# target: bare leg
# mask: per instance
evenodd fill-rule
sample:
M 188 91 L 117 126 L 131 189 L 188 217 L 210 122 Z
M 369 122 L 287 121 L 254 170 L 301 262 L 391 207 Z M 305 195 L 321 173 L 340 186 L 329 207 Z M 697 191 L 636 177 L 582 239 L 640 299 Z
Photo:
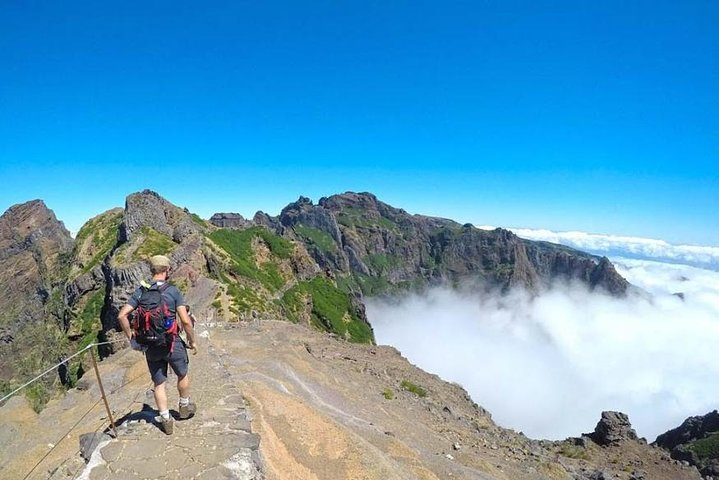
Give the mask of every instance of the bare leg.
M 158 385 L 155 385 L 154 390 L 154 396 L 157 407 L 160 412 L 168 410 L 168 406 L 166 390 L 165 385 L 166 381 Z
M 179 396 L 182 398 L 188 398 L 190 395 L 190 382 L 189 377 L 190 376 L 186 375 L 182 377 L 178 377 L 177 385 Z

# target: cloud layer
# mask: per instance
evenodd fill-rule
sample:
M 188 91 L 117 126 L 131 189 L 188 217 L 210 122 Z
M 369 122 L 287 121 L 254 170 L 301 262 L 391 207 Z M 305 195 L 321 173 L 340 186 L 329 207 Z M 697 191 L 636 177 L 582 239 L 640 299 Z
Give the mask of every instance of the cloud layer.
M 617 410 L 627 412 L 639 434 L 653 440 L 656 435 L 676 426 L 689 415 L 703 414 L 719 406 L 719 364 L 716 360 L 716 347 L 719 343 L 719 273 L 697 268 L 632 259 L 615 259 L 618 270 L 631 282 L 652 293 L 652 299 L 638 296 L 622 299 L 589 292 L 580 286 L 558 285 L 534 299 L 519 289 L 502 298 L 438 289 L 394 303 L 371 301 L 368 306 L 368 316 L 374 327 L 378 342 L 395 346 L 412 362 L 427 370 L 464 386 L 475 401 L 487 408 L 501 425 L 520 430 L 533 437 L 559 439 L 593 430 L 602 410 Z M 685 300 L 675 296 L 675 292 L 684 292 Z
M 540 240 L 558 243 L 593 253 L 611 256 L 621 256 L 633 258 L 656 260 L 667 262 L 686 264 L 715 270 L 719 270 L 719 247 L 712 246 L 674 245 L 662 240 L 650 239 L 635 237 L 594 234 L 574 231 L 564 232 L 555 232 L 550 230 L 511 228 L 514 233 L 523 238 L 534 240 Z M 492 229 L 495 227 L 479 227 L 486 229 Z

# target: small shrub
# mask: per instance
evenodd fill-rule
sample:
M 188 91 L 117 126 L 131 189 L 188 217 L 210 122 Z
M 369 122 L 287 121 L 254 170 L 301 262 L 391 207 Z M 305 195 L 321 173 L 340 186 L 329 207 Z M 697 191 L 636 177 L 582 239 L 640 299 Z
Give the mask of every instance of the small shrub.
M 25 395 L 34 411 L 38 414 L 43 409 L 51 397 L 51 393 L 47 387 L 41 382 L 36 382 L 25 389 Z
M 563 444 L 558 452 L 562 456 L 569 458 L 585 460 L 589 460 L 590 458 L 588 453 L 585 448 L 580 447 L 566 444 Z
M 401 388 L 414 394 L 421 398 L 428 396 L 426 390 L 422 387 L 408 380 L 403 380 L 401 383 Z
M 383 397 L 387 400 L 390 400 L 394 399 L 394 394 L 393 390 L 389 388 L 385 388 L 382 393 Z

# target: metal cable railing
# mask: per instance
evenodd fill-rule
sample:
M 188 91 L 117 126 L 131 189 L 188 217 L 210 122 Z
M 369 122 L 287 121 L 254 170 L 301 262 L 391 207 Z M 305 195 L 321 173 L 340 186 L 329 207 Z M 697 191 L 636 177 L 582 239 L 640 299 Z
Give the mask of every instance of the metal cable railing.
M 94 353 L 92 359 L 93 366 L 97 379 L 101 395 L 101 398 L 94 402 L 86 412 L 65 432 L 58 439 L 48 451 L 36 462 L 32 468 L 22 479 L 27 480 L 37 469 L 53 452 L 72 431 L 103 401 L 114 438 L 118 436 L 115 423 L 102 382 Z M 70 360 L 79 356 L 91 349 L 95 347 L 126 342 L 125 338 L 117 340 L 91 343 L 82 349 L 43 371 L 28 381 L 19 386 L 1 398 L 0 399 L 0 407 L 7 400 L 43 377 L 57 369 L 62 365 L 66 364 Z M 112 395 L 116 393 L 126 386 L 142 377 L 146 377 L 147 373 L 143 372 L 110 391 L 109 394 Z M 124 409 L 118 410 L 124 412 L 130 410 L 133 403 L 137 402 L 137 394 Z M 107 422 L 103 421 L 98 426 L 93 429 L 96 433 L 103 425 L 107 425 Z M 212 322 L 218 326 L 223 325 L 228 322 Z M 77 474 L 79 470 L 73 473 Z
M 123 338 L 122 340 L 109 341 L 105 342 L 92 343 L 70 356 L 62 360 L 56 364 L 50 367 L 46 370 L 4 396 L 0 400 L 0 404 L 22 390 L 52 371 L 67 363 L 70 360 L 80 355 L 91 348 L 97 346 L 107 345 L 115 343 L 126 342 Z
M 117 432 L 114 420 L 107 398 L 99 371 L 94 352 L 91 357 L 101 396 L 72 426 L 68 431 L 64 433 L 42 457 L 38 461 L 28 473 L 22 479 L 27 479 L 60 444 L 64 438 L 78 426 L 97 406 L 101 401 L 104 402 L 105 407 L 111 426 L 114 438 L 117 438 Z M 100 342 L 94 342 L 55 364 L 0 398 L 0 405 L 16 394 L 39 380 L 46 375 L 52 372 L 69 361 L 83 354 L 92 348 L 107 345 L 126 342 L 125 338 L 117 340 Z M 110 392 L 111 394 L 140 377 L 138 376 Z M 95 431 L 99 430 L 98 426 Z

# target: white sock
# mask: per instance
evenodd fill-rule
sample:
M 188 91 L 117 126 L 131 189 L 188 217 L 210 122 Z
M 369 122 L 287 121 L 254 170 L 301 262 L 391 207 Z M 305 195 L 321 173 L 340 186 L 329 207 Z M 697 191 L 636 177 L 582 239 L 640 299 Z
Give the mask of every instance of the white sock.
M 159 412 L 162 417 L 167 420 L 168 418 L 169 420 L 170 416 L 169 410 L 164 410 Z
M 181 406 L 185 406 L 189 405 L 190 401 L 190 399 L 189 397 L 185 398 L 181 397 L 179 399 L 179 405 Z

